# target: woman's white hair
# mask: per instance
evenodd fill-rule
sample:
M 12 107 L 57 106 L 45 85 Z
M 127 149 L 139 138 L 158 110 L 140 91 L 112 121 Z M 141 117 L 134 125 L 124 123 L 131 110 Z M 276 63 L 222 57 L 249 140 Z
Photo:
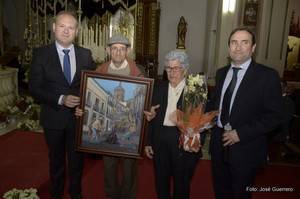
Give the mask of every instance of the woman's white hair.
M 186 71 L 188 69 L 190 65 L 189 64 L 188 56 L 185 51 L 176 49 L 177 50 L 173 50 L 168 53 L 167 54 L 165 57 L 165 64 L 166 66 L 168 62 L 174 60 L 179 60 L 180 63 L 182 67 L 184 67 Z

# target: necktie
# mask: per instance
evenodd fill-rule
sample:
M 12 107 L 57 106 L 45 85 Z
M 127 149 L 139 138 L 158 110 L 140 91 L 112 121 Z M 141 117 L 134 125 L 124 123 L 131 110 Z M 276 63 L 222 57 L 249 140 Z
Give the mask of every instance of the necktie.
M 68 49 L 64 49 L 63 51 L 65 55 L 64 54 L 63 65 L 63 71 L 66 78 L 69 84 L 71 84 L 71 70 L 70 59 L 69 54 L 70 50 Z
M 237 79 L 237 75 L 240 68 L 233 67 L 233 75 L 230 83 L 225 92 L 223 99 L 222 105 L 221 118 L 221 122 L 224 127 L 229 121 L 230 109 L 230 104 L 233 92 L 236 85 Z

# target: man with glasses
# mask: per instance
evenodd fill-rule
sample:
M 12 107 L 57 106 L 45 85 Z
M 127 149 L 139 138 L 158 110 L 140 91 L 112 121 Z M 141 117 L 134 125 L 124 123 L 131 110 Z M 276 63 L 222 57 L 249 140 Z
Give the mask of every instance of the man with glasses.
M 130 51 L 130 48 L 131 44 L 127 38 L 121 35 L 114 35 L 109 39 L 108 46 L 106 50 L 108 54 L 110 57 L 110 61 L 104 63 L 97 68 L 96 72 L 115 74 L 121 75 L 140 76 L 144 76 L 143 74 L 136 65 L 134 61 L 127 57 Z
M 130 158 L 124 158 L 109 156 L 103 156 L 104 168 L 104 187 L 107 199 L 132 199 L 136 198 L 137 160 Z M 127 38 L 121 35 L 114 35 L 109 39 L 108 43 L 107 52 L 111 59 L 111 60 L 99 66 L 96 70 L 97 72 L 113 74 L 121 75 L 136 76 L 144 76 L 142 73 L 133 61 L 127 57 L 130 51 L 131 44 Z M 120 184 L 119 182 L 119 174 L 118 170 L 120 164 L 121 165 L 122 179 Z
M 104 186 L 105 194 L 107 199 L 136 199 L 137 172 L 137 163 L 136 159 L 130 158 L 125 158 L 103 155 L 104 171 Z M 107 52 L 110 57 L 109 61 L 104 63 L 97 67 L 96 71 L 106 74 L 111 74 L 142 77 L 145 75 L 139 70 L 134 61 L 128 58 L 128 53 L 129 55 L 131 45 L 128 39 L 122 35 L 118 34 L 111 37 L 108 42 Z M 79 117 L 83 116 L 83 111 L 77 107 L 76 110 L 75 115 Z M 122 178 L 120 183 L 119 181 L 119 166 L 121 166 L 121 174 Z

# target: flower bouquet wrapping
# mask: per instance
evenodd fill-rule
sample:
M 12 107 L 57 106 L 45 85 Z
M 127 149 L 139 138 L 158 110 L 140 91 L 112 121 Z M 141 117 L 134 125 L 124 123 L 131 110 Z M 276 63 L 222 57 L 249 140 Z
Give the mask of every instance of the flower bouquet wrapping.
M 192 74 L 187 77 L 186 81 L 186 85 L 184 89 L 183 99 L 182 110 L 177 109 L 172 117 L 176 125 L 179 129 L 181 133 L 179 140 L 179 146 L 182 147 L 185 151 L 192 152 L 197 152 L 201 149 L 200 136 L 201 131 L 209 127 L 213 119 L 218 113 L 218 111 L 213 111 L 205 113 L 205 105 L 207 101 L 207 87 L 204 75 L 192 75 Z

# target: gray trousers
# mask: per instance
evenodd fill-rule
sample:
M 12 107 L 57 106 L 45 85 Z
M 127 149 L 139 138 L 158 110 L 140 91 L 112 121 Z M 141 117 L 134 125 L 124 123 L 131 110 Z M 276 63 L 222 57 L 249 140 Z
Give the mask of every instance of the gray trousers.
M 103 156 L 104 168 L 104 186 L 105 194 L 107 199 L 135 199 L 136 197 L 137 174 L 137 160 L 130 158 L 124 158 L 108 156 Z

